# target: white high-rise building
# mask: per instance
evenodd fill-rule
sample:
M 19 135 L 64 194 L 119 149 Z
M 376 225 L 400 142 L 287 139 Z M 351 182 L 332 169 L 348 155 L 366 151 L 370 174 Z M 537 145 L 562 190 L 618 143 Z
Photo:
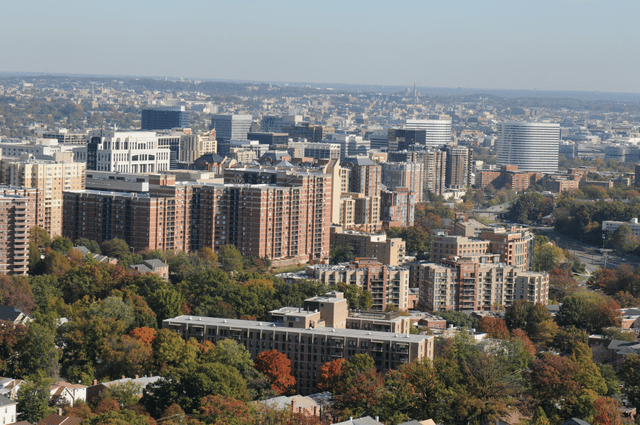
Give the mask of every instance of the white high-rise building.
M 406 119 L 406 129 L 417 129 L 426 131 L 425 138 L 425 145 L 435 147 L 449 144 L 452 140 L 452 120 L 424 120 Z
M 551 123 L 506 122 L 498 124 L 498 138 L 496 142 L 498 165 L 517 165 L 519 170 L 536 172 L 549 173 L 557 172 L 560 135 L 560 124 Z

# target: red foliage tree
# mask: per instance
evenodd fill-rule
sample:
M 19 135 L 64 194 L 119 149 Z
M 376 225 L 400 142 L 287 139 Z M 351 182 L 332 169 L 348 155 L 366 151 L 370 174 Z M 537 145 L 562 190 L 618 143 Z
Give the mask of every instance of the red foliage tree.
M 601 397 L 595 400 L 595 408 L 596 412 L 593 423 L 595 425 L 620 425 L 624 423 L 617 401 L 608 397 Z
M 344 358 L 339 358 L 321 366 L 318 375 L 318 390 L 334 392 L 340 382 L 344 372 L 344 365 L 346 361 Z
M 480 319 L 479 324 L 479 330 L 487 333 L 489 338 L 506 339 L 510 339 L 510 334 L 508 330 L 504 319 L 496 318 L 485 316 Z
M 216 425 L 242 425 L 252 423 L 251 411 L 247 405 L 241 401 L 228 397 L 217 395 L 207 395 L 202 400 L 199 410 L 206 418 L 206 422 Z
M 255 358 L 255 368 L 266 376 L 270 380 L 271 388 L 280 394 L 283 394 L 290 390 L 296 383 L 295 379 L 291 374 L 291 361 L 283 354 L 274 349 L 274 350 L 262 352 Z
M 0 301 L 3 305 L 18 308 L 28 314 L 29 314 L 35 309 L 36 305 L 34 296 L 30 286 L 26 279 L 17 277 L 13 278 L 5 275 L 0 275 Z

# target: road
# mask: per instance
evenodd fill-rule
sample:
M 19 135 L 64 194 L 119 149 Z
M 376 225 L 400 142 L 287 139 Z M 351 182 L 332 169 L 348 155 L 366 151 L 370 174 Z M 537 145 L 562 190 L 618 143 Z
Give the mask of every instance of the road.
M 555 242 L 561 247 L 568 250 L 572 254 L 576 255 L 585 265 L 590 274 L 604 266 L 604 256 L 601 252 L 601 247 L 595 247 L 573 239 L 561 234 L 557 232 L 550 226 L 531 227 L 538 234 L 543 234 Z M 639 258 L 632 256 L 622 256 L 612 252 L 608 252 L 606 262 L 607 268 L 615 268 L 622 264 L 627 264 L 635 268 L 638 266 Z

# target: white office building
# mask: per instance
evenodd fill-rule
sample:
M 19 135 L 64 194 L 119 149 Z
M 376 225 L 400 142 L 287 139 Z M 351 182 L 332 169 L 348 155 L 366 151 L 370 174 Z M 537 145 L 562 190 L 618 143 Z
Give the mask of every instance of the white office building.
M 452 120 L 424 120 L 408 119 L 406 122 L 406 129 L 412 129 L 425 130 L 425 146 L 429 146 L 436 147 L 448 144 L 452 142 Z
M 106 171 L 126 173 L 156 173 L 170 170 L 170 151 L 168 147 L 160 148 L 157 133 L 152 131 L 124 131 L 96 130 L 89 133 L 87 146 L 74 149 L 76 161 L 87 163 L 87 170 Z
M 547 173 L 555 173 L 558 169 L 558 159 L 560 136 L 560 124 L 551 123 L 506 122 L 498 124 L 498 138 L 496 142 L 497 152 L 497 165 L 517 165 L 519 171 L 527 171 Z

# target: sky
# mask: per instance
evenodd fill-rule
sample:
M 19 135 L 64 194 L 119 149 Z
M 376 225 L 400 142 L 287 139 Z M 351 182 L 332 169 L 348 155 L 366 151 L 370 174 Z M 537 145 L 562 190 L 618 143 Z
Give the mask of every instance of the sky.
M 640 0 L 423 0 L 419 1 L 249 0 L 209 1 L 183 0 L 1 0 L 0 8 L 0 72 L 31 72 L 112 75 L 128 75 L 199 79 L 412 86 L 448 88 L 566 90 L 640 93 Z

